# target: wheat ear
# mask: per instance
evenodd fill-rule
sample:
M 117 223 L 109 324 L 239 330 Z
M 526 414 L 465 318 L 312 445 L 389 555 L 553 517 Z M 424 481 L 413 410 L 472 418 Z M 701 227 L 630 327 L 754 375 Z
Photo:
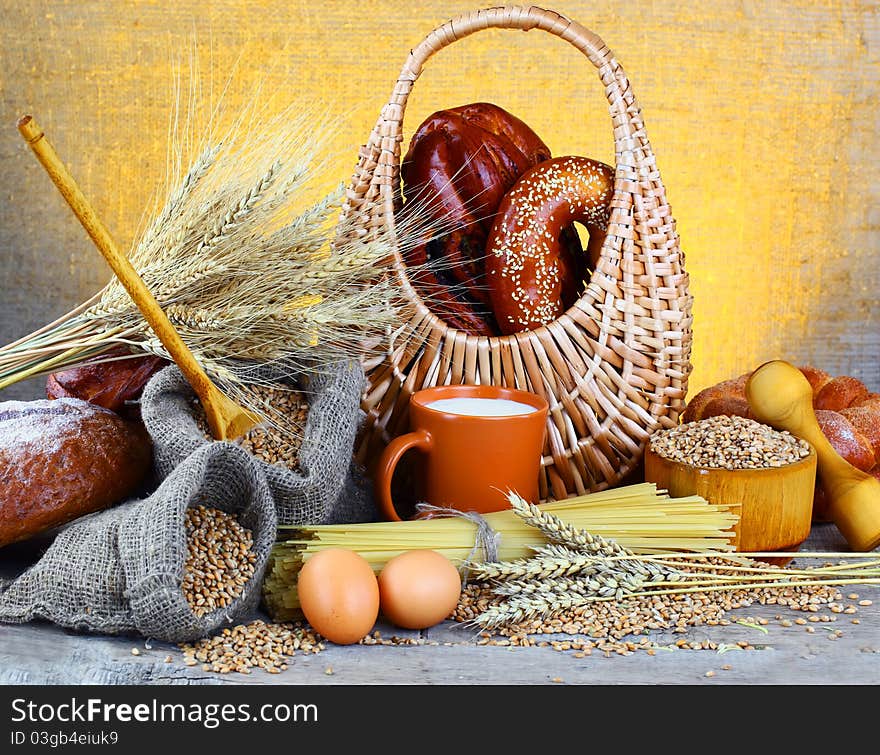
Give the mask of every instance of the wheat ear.
M 619 544 L 606 540 L 602 537 L 574 527 L 554 515 L 544 511 L 536 505 L 530 503 L 515 493 L 510 493 L 509 500 L 514 511 L 528 524 L 538 529 L 550 540 L 570 547 L 575 550 L 599 557 L 612 557 L 616 556 L 635 557 L 633 553 L 623 548 Z
M 546 593 L 574 593 L 588 597 L 614 597 L 621 600 L 626 594 L 640 591 L 644 585 L 644 579 L 636 575 L 628 574 L 621 574 L 606 566 L 598 568 L 591 574 L 574 577 L 566 576 L 527 580 L 516 579 L 505 582 L 494 590 L 495 594 L 502 596 L 535 595 Z

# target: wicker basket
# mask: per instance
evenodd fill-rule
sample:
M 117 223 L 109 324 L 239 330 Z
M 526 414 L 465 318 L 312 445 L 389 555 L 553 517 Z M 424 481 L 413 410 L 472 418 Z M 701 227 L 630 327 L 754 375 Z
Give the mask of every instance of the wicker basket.
M 407 430 L 409 396 L 419 388 L 445 384 L 497 384 L 529 390 L 547 398 L 550 410 L 540 489 L 543 500 L 603 489 L 618 483 L 639 465 L 648 437 L 655 429 L 674 425 L 683 406 L 690 369 L 692 303 L 675 225 L 636 101 L 623 70 L 600 38 L 584 27 L 556 13 L 535 7 L 499 7 L 473 12 L 450 21 L 433 31 L 410 53 L 390 98 L 360 155 L 343 212 L 344 226 L 362 235 L 379 228 L 394 234 L 395 210 L 400 208 L 400 161 L 403 117 L 408 96 L 428 57 L 458 39 L 487 28 L 546 31 L 574 45 L 597 69 L 609 102 L 616 152 L 615 190 L 608 230 L 599 262 L 582 298 L 556 321 L 534 331 L 501 337 L 479 337 L 452 329 L 431 312 L 409 284 L 399 253 L 395 261 L 409 303 L 408 326 L 392 340 L 385 356 L 367 364 L 368 386 L 362 405 L 368 417 L 358 448 L 358 459 L 369 466 L 389 440 Z

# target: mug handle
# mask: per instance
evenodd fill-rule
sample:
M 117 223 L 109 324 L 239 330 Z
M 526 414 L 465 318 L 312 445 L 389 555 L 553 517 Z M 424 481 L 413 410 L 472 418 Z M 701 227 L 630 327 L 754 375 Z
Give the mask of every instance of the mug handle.
M 387 521 L 402 521 L 397 513 L 392 501 L 391 484 L 395 467 L 405 452 L 412 448 L 417 448 L 424 451 L 430 451 L 433 447 L 433 437 L 425 430 L 419 429 L 393 439 L 383 451 L 379 460 L 375 476 L 375 490 L 380 510 Z

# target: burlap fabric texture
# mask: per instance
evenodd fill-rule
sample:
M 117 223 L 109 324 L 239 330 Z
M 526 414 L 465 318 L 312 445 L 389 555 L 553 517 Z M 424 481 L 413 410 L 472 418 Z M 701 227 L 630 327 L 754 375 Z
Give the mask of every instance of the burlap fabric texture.
M 8 585 L 0 587 L 0 621 L 20 624 L 40 617 L 65 627 L 111 634 L 133 633 L 170 642 L 181 642 L 200 638 L 250 615 L 259 600 L 260 586 L 276 532 L 277 519 L 268 485 L 246 452 L 230 444 L 208 444 L 186 457 L 149 497 L 82 518 L 60 532 L 40 560 Z M 235 514 L 242 525 L 252 531 L 256 572 L 239 597 L 225 607 L 198 618 L 180 590 L 187 553 L 185 514 L 188 507 L 201 504 Z
M 283 380 L 305 393 L 308 404 L 307 421 L 299 454 L 298 468 L 294 470 L 250 456 L 252 462 L 266 477 L 274 501 L 279 524 L 286 525 L 365 522 L 375 519 L 375 508 L 369 485 L 352 460 L 355 439 L 362 416 L 360 401 L 365 379 L 361 364 L 354 360 L 343 360 L 330 367 L 309 373 L 303 372 Z M 154 464 L 159 477 L 164 477 L 198 449 L 219 443 L 205 437 L 196 422 L 193 391 L 176 366 L 169 366 L 153 377 L 145 389 L 141 401 L 142 418 L 154 442 Z

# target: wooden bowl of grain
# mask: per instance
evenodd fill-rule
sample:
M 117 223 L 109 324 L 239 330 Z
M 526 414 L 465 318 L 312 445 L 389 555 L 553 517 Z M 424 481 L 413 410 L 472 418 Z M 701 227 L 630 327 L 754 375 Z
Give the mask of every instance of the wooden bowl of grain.
M 673 497 L 698 495 L 713 503 L 740 506 L 740 519 L 735 528 L 735 547 L 739 552 L 795 552 L 809 535 L 812 521 L 812 508 L 818 456 L 810 445 L 790 435 L 745 418 L 721 416 L 682 425 L 653 434 L 645 453 L 645 479 L 668 491 Z M 761 560 L 783 565 L 792 558 L 767 558 Z

